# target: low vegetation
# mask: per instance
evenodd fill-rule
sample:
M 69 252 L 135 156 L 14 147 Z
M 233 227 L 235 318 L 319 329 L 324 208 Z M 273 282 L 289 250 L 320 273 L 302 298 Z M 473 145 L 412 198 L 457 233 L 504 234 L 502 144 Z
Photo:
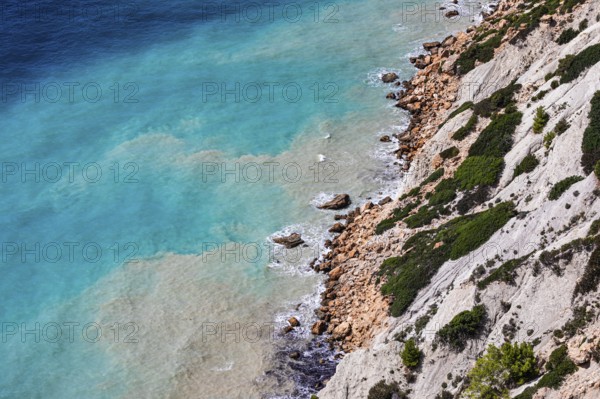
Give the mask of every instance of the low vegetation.
M 600 160 L 600 91 L 596 92 L 591 102 L 591 110 L 589 114 L 590 123 L 584 133 L 582 144 L 582 151 L 583 153 L 581 163 L 585 173 L 587 174 L 592 173 Z
M 546 374 L 533 386 L 528 388 L 513 399 L 532 399 L 537 390 L 541 388 L 546 387 L 553 389 L 558 389 L 562 384 L 565 378 L 576 371 L 577 367 L 568 356 L 567 351 L 568 353 L 567 347 L 563 345 L 552 352 L 546 366 Z
M 444 168 L 438 168 L 421 183 L 421 186 L 431 183 L 436 181 L 443 176 L 445 172 Z
M 559 65 L 555 75 L 560 77 L 560 83 L 563 84 L 568 83 L 576 79 L 585 71 L 589 68 L 600 62 L 600 44 L 596 44 L 588 47 L 576 55 L 569 55 L 559 60 Z
M 583 31 L 588 28 L 589 21 L 586 19 L 579 24 L 579 29 L 577 30 L 570 28 L 565 29 L 557 39 L 556 42 L 561 45 L 567 44 L 574 39 Z
M 469 119 L 466 124 L 466 125 L 460 128 L 452 135 L 452 139 L 454 140 L 461 141 L 463 140 L 471 134 L 474 130 L 478 122 L 478 116 L 474 113 Z
M 458 108 L 454 111 L 448 116 L 447 120 L 449 120 L 455 117 L 465 111 L 472 108 L 474 104 L 470 101 L 468 101 L 464 103 Z
M 456 157 L 459 153 L 459 149 L 455 146 L 449 147 L 451 148 L 446 149 L 440 153 L 440 157 L 445 160 L 448 159 L 450 159 Z
M 562 117 L 556 125 L 554 129 L 554 132 L 558 135 L 560 136 L 570 128 L 570 124 L 567 122 L 566 118 Z
M 369 390 L 367 398 L 370 399 L 407 399 L 408 397 L 406 393 L 400 390 L 398 384 L 394 382 L 387 384 L 384 379 L 377 383 Z
M 458 314 L 447 324 L 440 329 L 436 334 L 436 338 L 443 344 L 458 352 L 464 350 L 466 344 L 466 340 L 477 338 L 481 332 L 486 320 L 487 312 L 483 305 L 477 305 L 472 310 L 464 311 Z
M 512 137 L 516 129 L 520 124 L 522 120 L 522 114 L 518 111 L 500 115 L 492 119 L 492 122 L 485 128 L 471 147 L 469 151 L 469 156 L 488 156 L 501 158 L 509 152 L 512 147 L 513 141 Z
M 593 321 L 595 317 L 593 310 L 589 309 L 589 304 L 586 302 L 584 305 L 573 308 L 573 316 L 565 324 L 560 330 L 556 330 L 554 333 L 555 336 L 571 338 L 577 334 L 579 330 L 585 327 L 589 323 Z
M 503 33 L 499 33 L 482 43 L 474 43 L 465 51 L 461 53 L 457 62 L 457 69 L 459 74 L 463 75 L 474 69 L 477 61 L 485 63 L 493 59 L 496 48 L 500 47 L 502 41 Z
M 492 186 L 497 183 L 504 168 L 504 162 L 503 158 L 488 156 L 470 156 L 461 164 L 455 173 L 455 178 L 461 190 L 470 190 L 477 186 Z
M 580 176 L 570 176 L 556 183 L 552 188 L 549 194 L 548 198 L 551 200 L 556 200 L 566 191 L 574 184 L 584 179 Z
M 600 238 L 596 238 L 596 249 L 593 251 L 587 264 L 583 275 L 576 285 L 574 292 L 574 297 L 592 292 L 597 290 L 600 283 Z
M 498 230 L 502 227 L 515 215 L 514 204 L 507 201 L 480 213 L 455 218 L 436 229 L 419 232 L 408 239 L 404 246 L 408 250 L 401 256 L 393 257 L 386 260 L 381 265 L 380 274 L 385 275 L 387 280 L 382 286 L 382 294 L 394 296 L 390 310 L 393 317 L 398 317 L 411 305 L 420 290 L 428 284 L 431 278 L 438 270 L 445 261 L 452 259 L 457 259 L 478 248 L 483 244 Z
M 494 282 L 499 281 L 509 284 L 514 285 L 517 271 L 530 256 L 530 254 L 523 257 L 515 259 L 510 260 L 504 263 L 499 267 L 490 272 L 490 273 L 487 277 L 480 281 L 479 281 L 477 285 L 479 289 L 484 289 L 490 284 Z
M 514 171 L 514 178 L 522 174 L 531 172 L 539 165 L 539 161 L 534 155 L 530 154 L 523 158 L 523 159 L 517 166 Z
M 394 227 L 397 222 L 403 219 L 409 215 L 412 210 L 419 206 L 420 202 L 416 201 L 408 204 L 404 207 L 395 209 L 391 218 L 385 219 L 377 225 L 375 230 L 375 234 L 379 235 L 388 230 Z
M 517 84 L 513 81 L 507 86 L 496 91 L 489 97 L 474 105 L 473 110 L 476 115 L 484 117 L 489 117 L 512 104 L 514 104 L 514 94 L 522 88 L 523 85 Z
M 430 223 L 431 221 L 439 216 L 439 208 L 431 208 L 424 206 L 419 209 L 419 211 L 410 217 L 406 218 L 405 222 L 409 228 L 418 228 Z

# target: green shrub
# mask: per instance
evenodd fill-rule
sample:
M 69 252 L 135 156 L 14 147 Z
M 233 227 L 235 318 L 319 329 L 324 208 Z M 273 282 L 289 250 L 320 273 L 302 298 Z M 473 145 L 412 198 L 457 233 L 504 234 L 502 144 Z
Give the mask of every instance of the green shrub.
M 511 202 L 506 202 L 498 204 L 494 207 L 475 215 L 476 217 L 468 222 L 456 226 L 456 238 L 450 254 L 450 259 L 456 260 L 483 245 L 494 233 L 505 225 L 515 214 L 515 205 Z
M 543 143 L 546 149 L 549 149 L 553 141 L 556 136 L 556 133 L 554 132 L 550 132 L 546 134 L 543 139 Z
M 563 30 L 563 31 L 556 41 L 559 45 L 563 45 L 568 43 L 578 36 L 580 32 L 575 30 L 571 28 L 570 28 Z
M 594 168 L 594 172 L 597 178 L 600 179 L 600 160 L 596 162 L 596 164 Z
M 538 101 L 544 98 L 549 91 L 550 90 L 541 90 L 536 96 L 532 97 L 532 101 Z
M 477 189 L 469 191 L 464 193 L 461 199 L 456 203 L 456 209 L 460 215 L 464 215 L 472 208 L 483 203 L 488 199 L 490 191 L 490 186 L 478 186 Z
M 567 121 L 566 118 L 562 117 L 557 124 L 554 129 L 554 133 L 555 131 L 557 135 L 560 135 L 567 131 L 570 127 L 570 125 Z
M 460 128 L 452 135 L 452 139 L 454 140 L 461 141 L 470 135 L 474 130 L 477 124 L 478 120 L 478 116 L 474 113 L 469 119 L 466 124 L 466 125 Z
M 449 120 L 455 117 L 465 111 L 472 108 L 473 106 L 473 102 L 469 101 L 468 101 L 464 103 L 458 108 L 454 111 L 448 116 L 447 120 Z
M 470 382 L 464 393 L 465 398 L 504 398 L 508 397 L 509 389 L 522 385 L 536 377 L 539 373 L 536 364 L 536 359 L 531 345 L 526 343 L 517 344 L 505 343 L 499 348 L 493 345 L 489 346 L 486 354 L 477 360 L 474 367 L 468 374 Z
M 533 171 L 539 164 L 539 160 L 533 155 L 529 154 L 518 164 L 514 171 L 514 178 L 524 173 L 529 173 Z
M 380 222 L 376 227 L 375 234 L 379 235 L 388 230 L 394 227 L 397 222 L 405 218 L 414 209 L 421 203 L 417 201 L 408 204 L 402 208 L 398 208 L 393 211 L 393 216 Z
M 574 184 L 584 179 L 580 176 L 570 176 L 556 183 L 552 188 L 549 194 L 548 198 L 551 200 L 556 200 L 566 191 Z
M 586 325 L 594 320 L 595 316 L 594 312 L 586 310 L 589 305 L 587 302 L 582 306 L 577 307 L 573 310 L 573 314 L 572 318 L 567 321 L 560 331 L 568 338 L 575 336 L 580 329 L 585 327 Z
M 399 390 L 398 384 L 394 382 L 386 384 L 385 380 L 381 380 L 372 387 L 371 388 L 368 393 L 368 399 L 393 399 L 396 394 L 399 399 L 407 399 L 408 397 L 405 392 Z
M 496 91 L 489 97 L 474 105 L 473 110 L 476 115 L 486 117 L 490 117 L 493 113 L 497 112 L 511 104 L 513 104 L 513 100 L 514 94 L 522 88 L 522 85 L 514 83 L 514 81 L 505 87 Z
M 533 129 L 534 133 L 538 134 L 542 132 L 549 120 L 549 116 L 545 111 L 543 107 L 538 107 L 536 111 L 536 114 L 534 118 Z
M 409 307 L 420 290 L 428 284 L 432 276 L 436 273 L 443 263 L 450 259 L 456 259 L 476 249 L 484 243 L 514 215 L 514 204 L 509 202 L 500 204 L 483 212 L 455 218 L 436 229 L 419 232 L 407 240 L 403 247 L 406 252 L 402 256 L 392 257 L 383 262 L 380 269 L 380 274 L 385 275 L 388 279 L 381 287 L 383 295 L 394 295 L 390 311 L 393 317 L 398 317 Z
M 476 61 L 479 61 L 485 63 L 494 58 L 494 50 L 501 45 L 503 34 L 499 33 L 483 43 L 474 43 L 465 51 L 460 54 L 456 64 L 458 73 L 463 75 L 474 69 Z
M 453 399 L 454 397 L 454 396 L 451 392 L 447 391 L 444 388 L 441 393 L 436 395 L 435 399 Z
M 469 339 L 473 339 L 478 337 L 485 323 L 487 314 L 485 307 L 482 305 L 478 305 L 469 311 L 464 311 L 456 315 L 449 323 L 444 326 L 437 332 L 436 336 L 439 341 L 456 351 L 462 351 L 465 347 L 465 341 Z
M 456 190 L 442 190 L 440 191 L 435 191 L 429 199 L 429 205 L 431 206 L 447 204 L 456 198 Z
M 436 181 L 443 176 L 445 172 L 444 168 L 440 168 L 436 170 L 424 180 L 421 184 L 421 186 L 431 183 L 435 181 Z
M 513 285 L 515 284 L 516 272 L 521 265 L 527 260 L 530 254 L 523 257 L 515 259 L 510 260 L 504 263 L 499 267 L 493 270 L 487 277 L 480 281 L 479 281 L 477 285 L 479 289 L 484 290 L 490 283 L 497 281 L 501 281 Z
M 469 155 L 474 156 L 489 156 L 502 158 L 505 154 L 509 152 L 512 147 L 513 141 L 512 137 L 516 129 L 520 125 L 523 115 L 519 112 L 515 112 L 497 116 L 482 132 L 469 151 Z
M 579 30 L 580 32 L 586 30 L 588 28 L 589 24 L 589 23 L 588 19 L 583 19 L 579 24 Z
M 401 358 L 404 365 L 409 368 L 413 369 L 418 367 L 421 361 L 423 354 L 419 349 L 414 339 L 412 338 L 407 340 L 401 353 Z
M 596 44 L 585 49 L 576 55 L 569 55 L 559 60 L 559 65 L 555 75 L 560 76 L 560 84 L 568 83 L 576 79 L 586 70 L 600 61 L 600 44 Z
M 576 371 L 577 367 L 568 356 L 567 351 L 568 353 L 567 347 L 563 345 L 552 352 L 546 366 L 547 373 L 539 380 L 536 386 L 537 389 L 544 387 L 547 387 L 553 389 L 558 389 L 566 377 L 568 375 Z
M 566 13 L 571 13 L 576 5 L 581 4 L 585 2 L 585 0 L 565 0 L 563 3 L 562 7 L 560 9 L 561 13 L 565 14 Z
M 551 89 L 553 89 L 553 90 L 559 87 L 560 85 L 559 81 L 557 80 L 553 80 L 551 83 Z
M 589 230 L 588 232 L 588 236 L 593 236 L 597 235 L 600 231 L 600 219 L 596 219 L 591 225 Z
M 420 335 L 422 331 L 426 326 L 429 322 L 432 316 L 428 313 L 420 317 L 416 320 L 414 324 L 415 332 L 418 335 Z
M 376 226 L 375 233 L 377 235 L 383 234 L 386 231 L 394 227 L 397 221 L 396 219 L 390 218 L 391 219 L 386 219 L 382 221 Z
M 534 387 L 528 387 L 520 394 L 514 397 L 513 399 L 532 399 L 536 391 L 536 388 Z
M 426 206 L 422 206 L 417 213 L 407 218 L 406 218 L 405 222 L 409 228 L 418 228 L 430 223 L 435 218 L 439 217 L 439 208 L 429 208 Z
M 593 251 L 587 264 L 583 275 L 576 285 L 573 295 L 575 297 L 579 295 L 584 295 L 592 291 L 596 291 L 600 282 L 600 239 L 596 239 L 596 249 Z
M 440 153 L 441 158 L 445 160 L 448 159 L 456 157 L 459 153 L 459 149 L 455 146 L 451 146 L 453 147 L 448 148 Z
M 464 160 L 455 173 L 455 178 L 462 190 L 470 190 L 476 186 L 483 185 L 492 186 L 497 183 L 504 168 L 504 160 L 500 158 L 488 156 L 470 156 Z
M 590 123 L 584 132 L 582 144 L 582 151 L 583 153 L 581 163 L 586 174 L 591 173 L 596 165 L 600 160 L 600 91 L 597 91 L 591 101 L 591 110 L 589 114 Z

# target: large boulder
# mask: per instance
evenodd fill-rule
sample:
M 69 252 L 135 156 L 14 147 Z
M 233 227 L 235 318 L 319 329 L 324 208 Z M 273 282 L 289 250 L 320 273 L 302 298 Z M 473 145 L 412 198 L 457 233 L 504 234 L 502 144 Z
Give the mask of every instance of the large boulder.
M 344 322 L 339 325 L 333 329 L 332 336 L 335 340 L 340 340 L 351 334 L 352 329 L 350 324 L 348 322 Z
M 292 318 L 288 319 L 288 323 L 293 327 L 297 327 L 300 326 L 300 323 L 296 317 L 290 317 Z
M 381 78 L 384 83 L 392 83 L 400 78 L 398 76 L 397 74 L 393 72 L 389 72 L 382 75 L 382 78 Z
M 344 232 L 345 227 L 346 226 L 341 223 L 337 222 L 329 229 L 329 232 L 334 233 L 341 233 L 343 230 Z
M 315 322 L 312 327 L 311 329 L 311 333 L 315 335 L 321 335 L 326 331 L 327 327 L 327 325 L 325 321 L 320 320 L 316 322 Z
M 278 244 L 283 245 L 288 249 L 290 249 L 298 246 L 304 243 L 304 240 L 302 239 L 300 234 L 296 233 L 292 233 L 292 234 L 288 236 L 278 237 L 273 238 L 273 241 Z
M 348 194 L 337 194 L 332 200 L 325 203 L 317 207 L 320 209 L 339 210 L 347 207 L 352 203 Z
M 431 42 L 427 42 L 423 43 L 423 48 L 428 51 L 430 51 L 435 48 L 440 47 L 441 43 L 438 41 L 435 41 Z

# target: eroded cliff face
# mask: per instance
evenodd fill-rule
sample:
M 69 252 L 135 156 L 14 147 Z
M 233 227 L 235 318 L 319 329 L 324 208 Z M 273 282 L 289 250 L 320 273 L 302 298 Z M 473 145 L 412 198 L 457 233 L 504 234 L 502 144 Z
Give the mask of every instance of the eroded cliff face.
M 600 62 L 592 62 L 573 78 L 563 77 L 579 67 L 571 64 L 568 71 L 552 76 L 559 68 L 559 60 L 600 43 L 600 3 L 587 0 L 562 13 L 540 16 L 538 26 L 512 25 L 521 15 L 532 12 L 532 4 L 508 0 L 478 28 L 442 43 L 425 68 L 419 71 L 399 104 L 416 115 L 416 122 L 402 139 L 399 153 L 412 161 L 404 180 L 403 196 L 383 205 L 367 204 L 351 214 L 322 270 L 331 272 L 322 310 L 331 332 L 344 323 L 345 334 L 335 337 L 349 353 L 338 366 L 337 372 L 318 395 L 320 399 L 367 398 L 370 388 L 380 381 L 395 382 L 413 398 L 434 398 L 446 389 L 446 397 L 465 397 L 465 377 L 490 344 L 500 345 L 504 342 L 531 342 L 542 373 L 550 353 L 564 344 L 577 367 L 557 389 L 540 388 L 532 398 L 600 398 L 600 320 L 600 295 L 593 271 L 599 245 L 600 193 L 599 178 L 582 167 L 584 133 L 589 126 L 594 94 L 600 90 Z M 476 337 L 462 339 L 462 352 L 444 345 L 435 334 L 459 313 L 479 305 L 485 306 L 487 317 Z M 492 59 L 461 75 L 460 54 L 496 35 L 498 31 L 503 34 Z M 400 307 L 396 301 L 411 289 L 390 287 L 390 282 L 403 268 L 416 265 L 431 276 L 415 278 L 416 296 Z M 508 221 L 491 230 L 480 223 L 454 229 L 452 223 L 464 223 L 508 202 L 512 206 Z M 424 354 L 420 368 L 411 372 L 403 366 L 400 353 L 409 337 L 414 337 Z M 430 247 L 423 245 L 427 232 L 407 244 L 409 238 L 422 231 L 435 231 Z M 577 35 L 565 44 L 557 44 L 557 40 L 568 27 Z M 519 387 L 510 386 L 512 398 L 536 383 L 537 379 Z M 413 262 L 410 254 L 423 244 L 422 262 Z M 390 257 L 404 257 L 387 268 L 382 272 L 381 265 Z M 457 139 L 456 131 L 471 124 L 471 132 Z M 443 196 L 443 178 L 456 195 Z M 499 159 L 499 174 L 489 170 L 490 164 Z M 436 170 L 433 181 L 422 182 Z M 504 103 L 497 99 L 503 96 L 511 100 Z M 502 95 L 492 95 L 510 86 Z M 462 244 L 468 252 L 456 250 Z M 471 101 L 476 107 L 462 106 Z M 478 229 L 474 234 L 463 230 Z

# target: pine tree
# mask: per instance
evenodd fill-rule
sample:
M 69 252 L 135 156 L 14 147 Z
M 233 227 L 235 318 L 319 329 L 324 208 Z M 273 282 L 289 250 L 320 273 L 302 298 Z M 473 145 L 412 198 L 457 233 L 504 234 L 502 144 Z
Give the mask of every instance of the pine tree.
M 534 133 L 538 134 L 542 132 L 549 120 L 549 115 L 545 112 L 543 106 L 542 108 L 541 106 L 537 108 L 535 118 L 534 117 L 533 129 Z
M 404 365 L 409 368 L 416 368 L 420 364 L 422 353 L 417 346 L 414 339 L 412 338 L 406 342 L 403 350 L 401 354 L 401 357 Z

